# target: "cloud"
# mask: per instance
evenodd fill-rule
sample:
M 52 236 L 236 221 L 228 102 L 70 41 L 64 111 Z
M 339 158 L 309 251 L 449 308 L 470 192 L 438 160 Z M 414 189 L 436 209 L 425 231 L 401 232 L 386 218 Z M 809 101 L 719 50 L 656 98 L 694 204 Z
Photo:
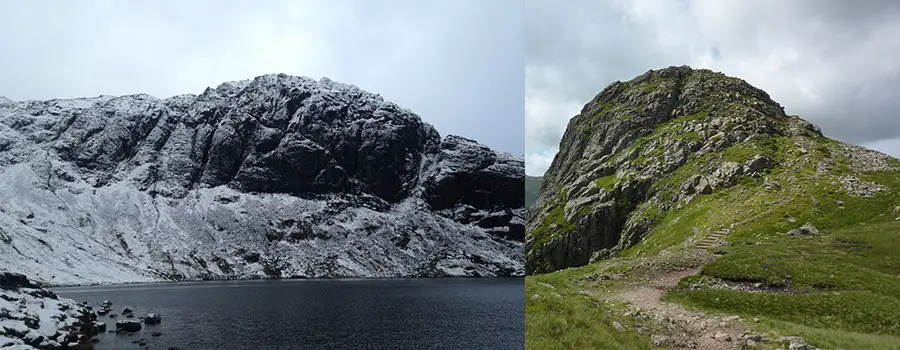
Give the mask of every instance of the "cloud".
M 556 151 L 547 151 L 543 152 L 530 152 L 525 155 L 525 162 L 530 166 L 543 169 L 547 169 L 551 164 L 555 155 Z M 540 176 L 544 173 L 539 173 L 533 174 L 529 173 L 528 175 L 536 176 Z
M 791 114 L 796 114 L 821 126 L 828 136 L 847 142 L 867 145 L 899 157 L 900 148 L 895 140 L 900 137 L 899 100 L 892 96 L 900 89 L 900 61 L 891 59 L 900 53 L 900 3 L 889 1 L 848 2 L 803 0 L 790 2 L 774 0 L 750 1 L 684 0 L 574 1 L 563 7 L 546 0 L 529 0 L 526 6 L 526 154 L 546 154 L 557 150 L 560 132 L 582 105 L 614 80 L 627 80 L 650 69 L 686 64 L 699 68 L 708 68 L 741 78 L 766 91 Z M 526 162 L 527 174 L 538 175 L 546 171 L 546 165 Z M 526 160 L 543 158 L 526 156 Z
M 229 1 L 226 6 L 220 1 L 107 1 L 1 2 L 0 40 L 4 54 L 0 56 L 0 94 L 16 100 L 42 99 L 146 93 L 159 97 L 202 92 L 206 87 L 274 72 L 326 78 L 359 86 L 410 109 L 435 126 L 442 134 L 456 134 L 473 138 L 498 149 L 523 154 L 524 39 L 522 20 L 524 4 L 513 1 L 435 1 L 401 0 L 376 2 L 363 0 L 303 1 L 268 1 L 263 5 L 249 1 Z

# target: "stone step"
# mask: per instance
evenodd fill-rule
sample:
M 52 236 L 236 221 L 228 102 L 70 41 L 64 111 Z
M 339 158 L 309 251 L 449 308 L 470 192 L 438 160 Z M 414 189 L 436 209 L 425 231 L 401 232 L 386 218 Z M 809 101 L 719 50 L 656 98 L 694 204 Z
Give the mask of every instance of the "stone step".
M 728 244 L 725 240 L 726 236 L 730 235 L 730 230 L 718 230 L 716 231 L 708 232 L 706 235 L 697 240 L 695 246 L 699 249 L 710 249 L 720 247 Z

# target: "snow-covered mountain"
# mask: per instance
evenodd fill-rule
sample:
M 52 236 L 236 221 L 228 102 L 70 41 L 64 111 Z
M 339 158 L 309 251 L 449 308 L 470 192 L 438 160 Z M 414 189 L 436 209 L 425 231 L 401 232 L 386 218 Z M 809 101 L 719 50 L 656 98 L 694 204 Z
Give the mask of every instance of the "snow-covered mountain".
M 524 160 L 520 157 L 494 151 L 477 142 L 456 136 L 441 137 L 434 128 L 409 111 L 351 85 L 280 74 L 224 84 L 197 95 L 183 95 L 160 99 L 145 95 L 20 102 L 0 99 L 0 266 L 54 284 L 148 281 L 190 278 L 466 276 L 523 275 L 524 207 Z

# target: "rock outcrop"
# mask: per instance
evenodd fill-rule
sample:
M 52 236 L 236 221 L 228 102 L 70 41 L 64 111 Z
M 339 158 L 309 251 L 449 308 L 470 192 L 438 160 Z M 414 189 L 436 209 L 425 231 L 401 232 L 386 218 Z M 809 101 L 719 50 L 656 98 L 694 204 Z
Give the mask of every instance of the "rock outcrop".
M 688 205 L 699 196 L 711 195 L 743 183 L 759 183 L 770 189 L 801 186 L 786 169 L 798 169 L 827 180 L 827 185 L 856 197 L 872 197 L 885 189 L 878 184 L 861 181 L 853 175 L 865 171 L 897 170 L 900 162 L 881 153 L 824 138 L 818 127 L 795 116 L 791 116 L 765 92 L 741 80 L 707 70 L 696 70 L 683 66 L 650 71 L 628 82 L 616 82 L 608 86 L 571 119 L 560 143 L 559 151 L 545 175 L 540 196 L 527 214 L 526 273 L 548 272 L 611 257 L 643 240 L 670 212 Z
M 87 306 L 70 299 L 60 298 L 50 291 L 41 288 L 22 274 L 7 272 L 0 272 L 0 348 L 31 349 L 75 349 L 106 327 L 104 323 L 95 321 L 96 317 Z
M 494 151 L 474 141 L 453 135 L 442 138 L 435 129 L 411 112 L 355 86 L 282 74 L 223 84 L 197 95 L 183 95 L 162 99 L 144 95 L 41 101 L 0 101 L 0 195 L 7 199 L 0 206 L 0 263 L 26 271 L 41 280 L 57 283 L 112 282 L 192 278 L 233 278 L 450 275 L 457 276 L 522 274 L 523 270 L 524 204 L 522 197 L 524 166 L 522 158 Z

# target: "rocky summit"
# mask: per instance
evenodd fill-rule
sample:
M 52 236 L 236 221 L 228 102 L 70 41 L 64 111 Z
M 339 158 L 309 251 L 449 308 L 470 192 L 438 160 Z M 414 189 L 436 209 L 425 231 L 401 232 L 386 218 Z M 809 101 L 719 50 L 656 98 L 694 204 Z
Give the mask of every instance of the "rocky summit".
M 0 100 L 0 246 L 0 266 L 25 273 L 36 279 L 57 284 L 222 278 L 457 276 L 502 276 L 523 274 L 524 208 L 524 163 L 521 157 L 496 151 L 460 136 L 442 136 L 412 112 L 352 85 L 280 74 L 227 83 L 195 95 L 183 95 L 162 99 L 142 94 L 42 101 Z
M 614 257 L 628 250 L 629 257 L 664 250 L 680 244 L 711 244 L 728 242 L 730 233 L 741 231 L 738 237 L 777 232 L 761 232 L 751 224 L 772 221 L 771 227 L 783 232 L 808 232 L 810 227 L 797 220 L 820 220 L 819 225 L 839 226 L 820 214 L 844 208 L 843 202 L 876 203 L 879 209 L 865 215 L 884 215 L 882 206 L 891 206 L 890 185 L 900 167 L 898 160 L 881 153 L 829 139 L 816 126 L 796 116 L 789 115 L 768 94 L 742 80 L 711 71 L 683 66 L 652 70 L 629 81 L 610 84 L 570 120 L 552 164 L 543 177 L 540 195 L 527 217 L 526 269 L 529 274 L 549 272 Z

